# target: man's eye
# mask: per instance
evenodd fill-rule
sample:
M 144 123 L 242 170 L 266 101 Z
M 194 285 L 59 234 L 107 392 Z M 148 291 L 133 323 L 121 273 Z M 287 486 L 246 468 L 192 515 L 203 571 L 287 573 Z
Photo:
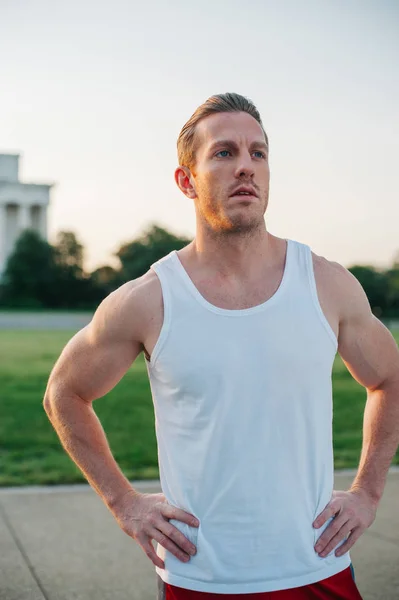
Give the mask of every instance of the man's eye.
M 216 157 L 218 154 L 225 153 L 230 153 L 230 151 L 226 150 L 220 150 L 222 151 L 218 151 L 215 155 Z
M 227 154 L 231 154 L 231 152 L 227 150 L 220 150 L 222 151 L 218 151 L 215 155 L 216 156 L 224 154 L 225 155 L 221 156 L 222 158 L 227 156 Z M 256 154 L 260 155 L 260 158 L 266 158 L 266 155 L 261 151 L 255 151 L 254 154 Z

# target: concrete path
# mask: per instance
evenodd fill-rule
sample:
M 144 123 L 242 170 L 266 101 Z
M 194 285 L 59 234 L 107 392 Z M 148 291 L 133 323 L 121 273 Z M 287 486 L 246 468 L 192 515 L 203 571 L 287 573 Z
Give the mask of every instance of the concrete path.
M 93 312 L 60 312 L 56 311 L 42 312 L 34 312 L 0 311 L 0 330 L 3 329 L 45 330 L 78 330 L 86 326 L 91 320 Z
M 91 321 L 94 311 L 86 311 L 74 312 L 66 310 L 64 311 L 42 311 L 38 312 L 34 311 L 11 311 L 0 310 L 0 329 L 51 329 L 78 330 L 84 327 Z M 386 320 L 385 325 L 392 330 L 399 331 L 399 320 Z
M 121 530 L 111 514 L 93 490 L 86 485 L 43 488 L 0 488 L 0 600 L 156 600 L 155 568 L 138 545 Z M 369 530 L 364 533 L 351 552 L 358 586 L 364 600 L 399 600 L 399 468 L 390 472 L 384 496 L 380 505 L 376 520 Z M 353 473 L 336 473 L 335 489 L 347 489 L 353 479 Z M 133 487 L 143 492 L 161 492 L 159 481 L 151 482 L 133 482 Z

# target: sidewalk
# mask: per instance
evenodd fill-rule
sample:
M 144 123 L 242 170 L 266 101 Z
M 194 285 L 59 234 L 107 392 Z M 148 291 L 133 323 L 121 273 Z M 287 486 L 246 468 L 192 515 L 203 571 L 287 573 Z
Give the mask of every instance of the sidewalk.
M 0 600 L 156 600 L 155 568 L 139 546 L 121 530 L 100 499 L 88 485 L 46 488 L 0 488 Z M 363 535 L 351 551 L 357 583 L 364 600 L 399 600 L 399 468 L 390 470 L 384 494 L 374 524 Z M 336 473 L 334 489 L 347 489 L 353 479 L 353 473 Z M 133 482 L 134 487 L 143 492 L 161 492 L 159 482 Z

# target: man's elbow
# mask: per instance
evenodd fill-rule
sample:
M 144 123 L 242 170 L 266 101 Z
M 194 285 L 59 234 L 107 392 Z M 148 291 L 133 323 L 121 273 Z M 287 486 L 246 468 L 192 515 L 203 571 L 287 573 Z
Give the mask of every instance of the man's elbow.
M 91 402 L 86 401 L 78 395 L 67 386 L 53 383 L 53 385 L 47 387 L 42 403 L 44 409 L 51 422 L 58 417 L 61 418 L 66 414 L 76 413 L 76 411 L 80 412 L 84 408 L 91 404 Z
M 51 417 L 53 413 L 54 409 L 54 405 L 52 397 L 52 395 L 49 389 L 47 389 L 42 402 L 43 408 L 51 422 Z
M 44 396 L 42 403 L 44 409 L 50 420 L 55 413 L 60 403 L 60 398 L 67 396 L 64 392 L 60 393 L 60 386 L 58 381 L 58 385 L 54 378 L 50 377 Z

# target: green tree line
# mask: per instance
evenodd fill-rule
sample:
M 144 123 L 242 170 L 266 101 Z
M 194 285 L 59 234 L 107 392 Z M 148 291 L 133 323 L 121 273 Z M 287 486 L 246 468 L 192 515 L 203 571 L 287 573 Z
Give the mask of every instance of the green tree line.
M 72 231 L 60 231 L 54 245 L 42 239 L 38 233 L 32 229 L 25 229 L 16 241 L 13 251 L 8 258 L 0 283 L 0 308 L 57 309 L 81 309 L 94 310 L 107 295 L 124 283 L 141 276 L 148 270 L 151 264 L 175 249 L 179 249 L 190 243 L 190 239 L 179 237 L 154 224 L 140 236 L 129 243 L 123 244 L 115 254 L 119 263 L 119 268 L 104 265 L 89 273 L 84 270 L 84 248 Z
M 84 248 L 72 231 L 62 231 L 58 233 L 56 242 L 53 246 L 43 239 L 33 230 L 28 229 L 22 232 L 15 245 L 13 252 L 9 257 L 0 284 L 0 307 L 7 308 L 71 309 L 83 309 L 94 310 L 107 295 L 124 283 L 143 275 L 153 263 L 173 250 L 178 250 L 190 243 L 190 239 L 178 236 L 153 223 L 149 228 L 133 241 L 122 245 L 115 254 L 119 264 L 117 269 L 105 264 L 91 272 L 86 272 L 83 267 L 84 257 Z M 348 268 L 362 285 L 367 295 L 374 314 L 381 319 L 399 319 L 399 254 L 398 260 L 394 260 L 392 267 L 384 270 L 371 265 L 354 265 Z

